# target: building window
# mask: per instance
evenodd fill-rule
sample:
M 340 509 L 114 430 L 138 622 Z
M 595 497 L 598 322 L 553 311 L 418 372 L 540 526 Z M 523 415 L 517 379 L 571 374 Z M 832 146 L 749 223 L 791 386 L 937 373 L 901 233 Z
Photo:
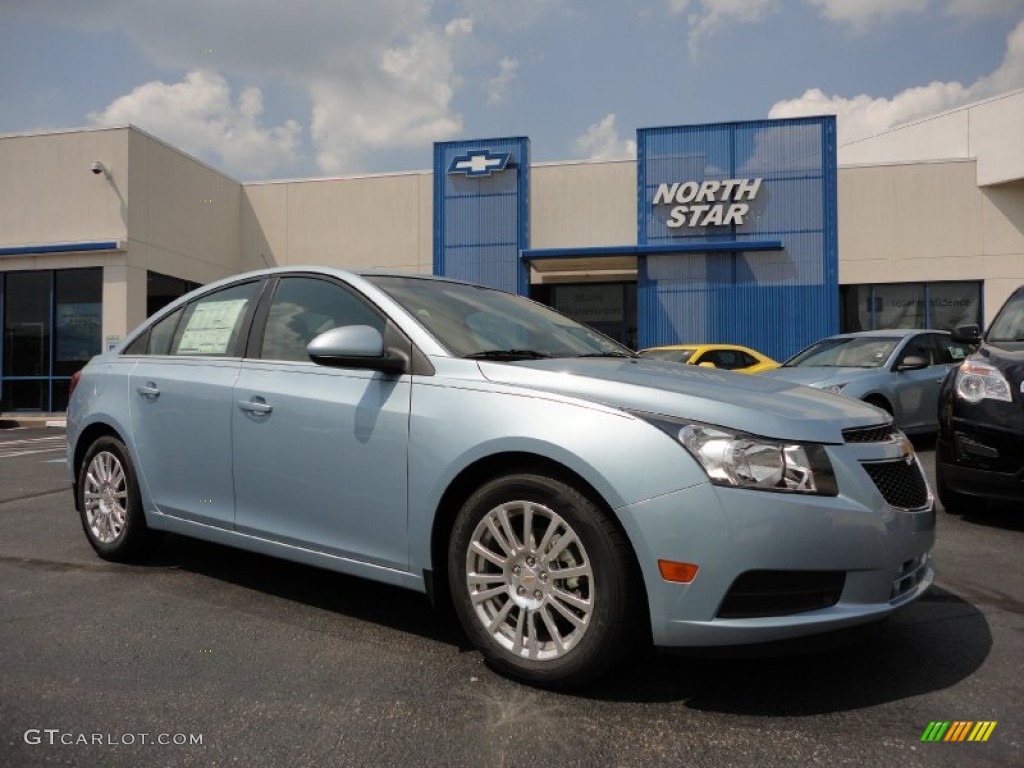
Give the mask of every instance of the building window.
M 151 316 L 176 299 L 197 288 L 201 284 L 151 271 L 147 271 L 147 317 Z
M 101 352 L 102 300 L 102 268 L 8 272 L 0 277 L 0 329 L 2 336 L 0 366 L 0 411 L 61 411 L 66 409 L 68 385 L 72 374 L 84 366 L 90 358 Z
M 844 333 L 866 330 L 908 328 L 930 328 L 949 330 L 962 325 L 982 323 L 982 283 L 978 281 L 903 283 L 847 285 L 840 286 L 842 319 L 841 328 Z
M 581 323 L 585 324 L 631 348 L 636 348 L 637 330 L 637 284 L 633 282 L 616 283 L 535 284 L 531 286 L 530 298 L 545 304 Z

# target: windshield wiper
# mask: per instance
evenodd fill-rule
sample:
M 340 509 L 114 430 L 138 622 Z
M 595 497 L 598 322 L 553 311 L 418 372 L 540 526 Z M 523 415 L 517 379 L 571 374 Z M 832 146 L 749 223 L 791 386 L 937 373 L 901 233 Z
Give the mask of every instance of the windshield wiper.
M 510 349 L 500 350 L 497 349 L 493 350 L 487 350 L 464 355 L 464 359 L 496 360 L 501 361 L 507 361 L 550 358 L 551 354 L 525 349 Z
M 583 358 L 599 358 L 606 357 L 629 358 L 637 357 L 637 355 L 635 354 L 623 352 L 602 352 L 598 353 L 589 353 L 577 355 L 576 357 Z

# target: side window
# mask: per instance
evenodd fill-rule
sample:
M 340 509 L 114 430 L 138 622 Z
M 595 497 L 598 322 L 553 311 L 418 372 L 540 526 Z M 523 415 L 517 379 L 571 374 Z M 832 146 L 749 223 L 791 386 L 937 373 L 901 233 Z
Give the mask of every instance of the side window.
M 936 334 L 932 334 L 927 337 L 934 349 L 933 364 L 938 365 L 945 365 L 960 361 L 965 357 L 962 346 L 953 341 L 949 336 Z
M 758 363 L 757 359 L 745 352 L 737 351 L 737 354 L 740 359 L 740 363 L 739 367 L 744 368 L 752 367 Z
M 905 346 L 900 357 L 901 362 L 911 356 L 916 356 L 924 358 L 931 365 L 935 364 L 936 351 L 931 341 L 930 336 L 922 335 L 914 338 Z
M 255 301 L 260 282 L 255 281 L 233 286 L 204 296 L 187 304 L 171 345 L 171 355 L 221 356 L 236 357 L 241 356 L 245 340 L 243 334 L 249 310 Z
M 718 368 L 725 370 L 732 370 L 738 367 L 742 367 L 737 355 L 733 351 L 727 350 L 712 350 L 707 353 L 701 358 L 701 362 L 711 362 Z
M 369 325 L 383 332 L 384 320 L 366 301 L 349 290 L 329 281 L 310 277 L 286 277 L 280 281 L 271 304 L 264 334 L 261 359 L 310 362 L 305 348 L 311 340 L 324 331 L 347 325 Z

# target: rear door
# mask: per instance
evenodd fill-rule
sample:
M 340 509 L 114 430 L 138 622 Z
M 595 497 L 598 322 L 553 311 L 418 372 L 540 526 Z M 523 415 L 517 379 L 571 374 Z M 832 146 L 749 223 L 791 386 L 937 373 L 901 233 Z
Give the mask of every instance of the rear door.
M 238 374 L 249 325 L 262 282 L 248 281 L 204 295 L 151 328 L 147 348 L 130 377 L 130 420 L 140 474 L 157 509 L 164 514 L 229 528 L 234 522 L 234 495 L 232 479 L 231 440 L 232 389 Z

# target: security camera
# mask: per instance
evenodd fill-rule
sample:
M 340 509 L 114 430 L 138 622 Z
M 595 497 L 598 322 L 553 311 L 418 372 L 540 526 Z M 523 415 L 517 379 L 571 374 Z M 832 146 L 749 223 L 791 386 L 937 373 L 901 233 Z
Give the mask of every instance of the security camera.
M 94 161 L 91 166 L 91 169 L 94 174 L 106 174 L 107 170 L 101 161 Z

